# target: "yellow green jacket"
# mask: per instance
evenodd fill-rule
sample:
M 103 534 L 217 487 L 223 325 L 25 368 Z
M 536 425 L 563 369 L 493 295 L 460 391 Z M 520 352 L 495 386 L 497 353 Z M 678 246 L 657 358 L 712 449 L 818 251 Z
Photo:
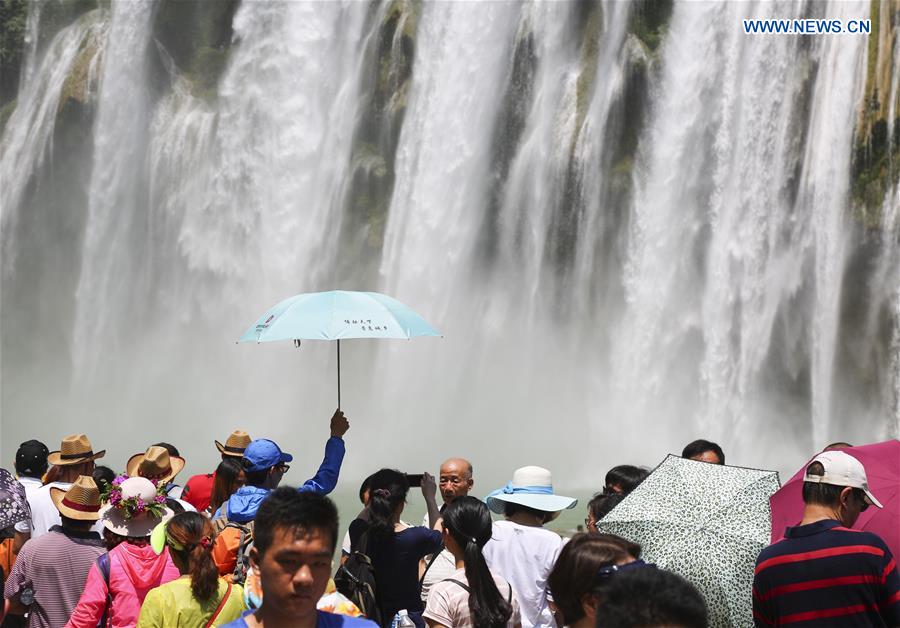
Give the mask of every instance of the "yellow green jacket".
M 184 576 L 151 590 L 143 602 L 136 628 L 188 627 L 193 628 L 206 626 L 228 588 L 228 583 L 220 577 L 218 592 L 209 600 L 201 604 L 192 594 L 190 576 Z M 228 599 L 213 623 L 213 627 L 226 624 L 238 618 L 245 609 L 242 587 L 233 585 Z

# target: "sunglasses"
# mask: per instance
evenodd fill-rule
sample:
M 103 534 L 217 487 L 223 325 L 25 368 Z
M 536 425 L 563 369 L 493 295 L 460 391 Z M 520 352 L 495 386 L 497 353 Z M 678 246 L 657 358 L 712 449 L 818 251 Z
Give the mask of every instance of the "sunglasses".
M 865 492 L 860 489 L 855 489 L 856 495 L 862 505 L 860 509 L 861 513 L 866 511 L 870 507 L 871 503 L 868 497 Z
M 285 473 L 290 469 L 290 465 L 286 464 L 280 464 L 275 467 L 277 471 L 282 472 L 280 473 Z

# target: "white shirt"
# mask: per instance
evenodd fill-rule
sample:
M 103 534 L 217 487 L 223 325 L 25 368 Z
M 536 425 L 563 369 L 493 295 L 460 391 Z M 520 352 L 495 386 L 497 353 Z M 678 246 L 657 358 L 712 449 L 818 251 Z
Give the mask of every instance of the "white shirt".
M 31 507 L 32 496 L 37 490 L 41 488 L 42 484 L 41 479 L 25 476 L 17 478 L 20 484 L 24 487 L 27 501 Z M 15 523 L 15 531 L 22 533 L 28 533 L 30 530 L 32 525 L 30 520 L 26 520 Z
M 432 586 L 441 581 L 450 577 L 457 571 L 455 558 L 448 550 L 443 549 L 425 574 L 421 590 L 421 597 L 423 602 L 427 602 L 429 592 Z M 423 526 L 430 528 L 428 513 L 423 516 Z M 432 557 L 430 554 L 424 557 L 425 566 L 427 566 Z
M 492 539 L 483 547 L 483 554 L 490 569 L 505 579 L 511 584 L 520 605 L 522 628 L 530 628 L 534 626 L 556 626 L 548 605 L 547 578 L 555 563 L 564 541 L 557 533 L 541 528 L 524 526 L 505 520 L 493 523 Z
M 32 510 L 32 526 L 31 539 L 37 538 L 47 533 L 52 526 L 61 524 L 60 514 L 50 496 L 50 488 L 55 487 L 67 491 L 73 483 L 59 482 L 53 482 L 38 488 L 28 500 Z M 102 534 L 103 526 L 99 521 L 92 526 L 91 530 Z

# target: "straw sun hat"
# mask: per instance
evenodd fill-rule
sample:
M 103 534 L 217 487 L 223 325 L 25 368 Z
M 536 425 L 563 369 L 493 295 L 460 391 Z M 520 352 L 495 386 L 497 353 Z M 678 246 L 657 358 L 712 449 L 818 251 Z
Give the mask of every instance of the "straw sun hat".
M 164 483 L 170 482 L 185 466 L 185 459 L 177 456 L 171 456 L 166 448 L 158 446 L 150 446 L 145 453 L 134 454 L 126 463 L 126 474 L 131 477 L 142 477 Z
M 235 430 L 228 437 L 224 445 L 216 440 L 214 442 L 218 450 L 224 455 L 236 457 L 242 457 L 246 448 L 250 443 L 252 439 L 247 432 L 240 430 Z
M 527 466 L 518 469 L 514 472 L 512 480 L 505 486 L 492 492 L 486 499 L 486 503 L 491 511 L 498 514 L 505 514 L 505 503 L 516 503 L 540 511 L 550 513 L 557 513 L 563 510 L 574 508 L 577 504 L 578 499 L 554 494 L 552 484 L 552 476 L 550 471 L 544 468 L 535 466 Z
M 86 435 L 82 434 L 74 434 L 66 437 L 62 440 L 60 450 L 50 452 L 48 456 L 48 462 L 53 465 L 60 466 L 78 464 L 94 460 L 105 456 L 105 450 L 94 453 L 90 442 Z
M 78 477 L 68 491 L 54 486 L 49 489 L 51 499 L 61 515 L 73 519 L 83 521 L 96 521 L 99 517 L 99 513 L 101 506 L 101 494 L 92 477 L 83 475 Z
M 172 510 L 163 506 L 158 507 L 159 515 L 146 511 L 129 515 L 124 509 L 110 503 L 100 509 L 100 517 L 106 529 L 121 536 L 132 537 L 146 537 L 150 535 L 154 527 L 162 521 L 166 521 L 174 514 Z M 148 479 L 141 477 L 131 477 L 121 482 L 118 487 L 121 491 L 121 501 L 127 501 L 139 497 L 144 504 L 153 504 L 158 494 L 156 486 Z

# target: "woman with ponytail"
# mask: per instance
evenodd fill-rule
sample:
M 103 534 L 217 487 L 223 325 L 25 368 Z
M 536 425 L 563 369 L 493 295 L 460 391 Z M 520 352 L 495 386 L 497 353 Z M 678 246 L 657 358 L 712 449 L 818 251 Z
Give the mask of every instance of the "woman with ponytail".
M 371 476 L 367 507 L 368 519 L 357 518 L 350 525 L 351 552 L 360 552 L 371 558 L 375 571 L 377 604 L 388 627 L 396 612 L 405 609 L 417 627 L 425 628 L 422 613 L 424 607 L 420 594 L 419 563 L 424 556 L 438 552 L 443 548 L 441 533 L 436 530 L 440 524 L 440 512 L 436 502 L 437 486 L 434 477 L 427 473 L 423 474 L 421 489 L 428 511 L 430 527 L 410 526 L 400 521 L 410 486 L 408 476 L 396 470 L 382 469 Z
M 518 603 L 509 583 L 489 569 L 481 550 L 492 537 L 492 520 L 487 506 L 477 498 L 465 496 L 457 498 L 443 510 L 443 539 L 445 547 L 452 553 L 456 561 L 457 571 L 449 578 L 434 585 L 429 593 L 426 609 L 423 616 L 431 628 L 462 628 L 467 627 L 492 628 L 521 627 Z
M 215 531 L 209 519 L 196 512 L 188 511 L 175 516 L 166 523 L 160 524 L 152 534 L 151 541 L 154 551 L 161 554 L 167 547 L 172 560 L 181 574 L 180 578 L 152 590 L 146 595 L 137 624 L 139 628 L 179 626 L 187 627 L 220 626 L 238 618 L 245 609 L 242 589 L 221 579 L 211 553 L 215 539 Z

